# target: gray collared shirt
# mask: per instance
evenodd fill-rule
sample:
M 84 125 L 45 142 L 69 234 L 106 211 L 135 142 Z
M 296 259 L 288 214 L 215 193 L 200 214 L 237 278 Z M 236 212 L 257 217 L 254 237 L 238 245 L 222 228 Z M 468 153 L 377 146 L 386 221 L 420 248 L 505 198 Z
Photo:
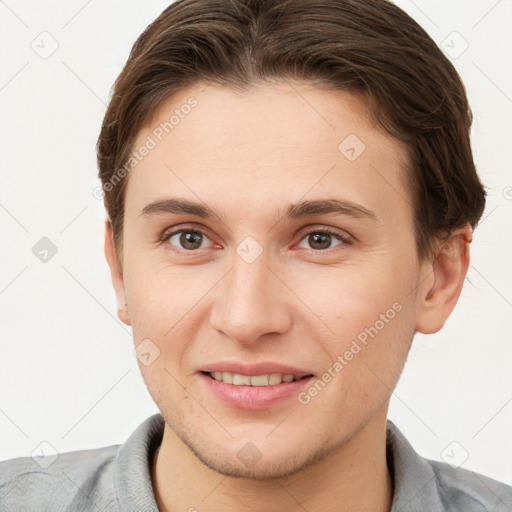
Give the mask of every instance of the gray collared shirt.
M 155 414 L 147 419 L 135 430 L 124 444 L 89 450 L 76 451 L 60 454 L 45 470 L 29 456 L 0 462 L 0 510 L 4 512 L 41 511 L 56 512 L 61 511 L 158 512 L 151 481 L 151 464 L 152 456 L 162 439 L 164 425 L 162 414 Z M 387 451 L 388 463 L 394 482 L 394 494 L 391 512 L 426 512 L 449 511 L 474 512 L 512 512 L 512 487 L 479 474 L 460 468 L 455 469 L 444 463 L 428 460 L 418 455 L 395 425 L 388 419 L 387 426 Z M 191 503 L 191 509 L 206 510 L 199 496 L 196 504 Z

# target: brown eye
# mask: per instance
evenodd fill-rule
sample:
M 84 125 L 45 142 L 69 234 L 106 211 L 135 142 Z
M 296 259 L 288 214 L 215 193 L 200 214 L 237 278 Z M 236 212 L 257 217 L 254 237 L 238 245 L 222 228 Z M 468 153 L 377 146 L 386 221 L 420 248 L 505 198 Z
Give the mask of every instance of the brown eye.
M 197 231 L 187 231 L 183 230 L 170 234 L 166 239 L 173 245 L 177 245 L 179 249 L 191 250 L 195 250 L 200 248 L 205 240 L 208 240 L 205 235 Z
M 331 235 L 322 233 L 313 233 L 308 236 L 308 241 L 310 246 L 314 249 L 324 249 L 329 248 L 332 241 Z
M 301 246 L 303 248 L 321 251 L 332 248 L 336 246 L 350 243 L 341 234 L 327 229 L 318 229 L 305 234 L 304 238 L 301 241 Z M 305 243 L 308 245 L 303 245 Z

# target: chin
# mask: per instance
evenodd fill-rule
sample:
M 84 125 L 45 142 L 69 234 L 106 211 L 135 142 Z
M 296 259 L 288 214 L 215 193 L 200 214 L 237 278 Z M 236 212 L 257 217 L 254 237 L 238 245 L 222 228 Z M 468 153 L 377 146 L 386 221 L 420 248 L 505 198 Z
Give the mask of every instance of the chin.
M 226 460 L 225 455 L 217 457 L 215 456 L 205 456 L 196 452 L 195 455 L 202 463 L 212 470 L 222 475 L 237 478 L 263 480 L 279 478 L 294 474 L 308 465 L 308 461 L 298 453 L 292 459 L 285 456 L 281 457 L 273 455 L 270 461 L 262 458 L 253 465 L 246 464 L 238 460 L 237 454 L 233 454 L 231 460 Z
M 269 443 L 260 450 L 252 442 L 238 443 L 234 446 L 220 445 L 214 440 L 203 439 L 202 443 L 181 437 L 182 440 L 201 463 L 217 473 L 228 477 L 262 480 L 290 476 L 312 465 L 324 457 L 334 448 L 320 442 L 314 446 L 307 446 L 298 439 L 295 443 L 288 437 L 288 446 L 283 446 L 284 441 L 275 444 Z M 238 448 L 239 443 L 242 447 Z

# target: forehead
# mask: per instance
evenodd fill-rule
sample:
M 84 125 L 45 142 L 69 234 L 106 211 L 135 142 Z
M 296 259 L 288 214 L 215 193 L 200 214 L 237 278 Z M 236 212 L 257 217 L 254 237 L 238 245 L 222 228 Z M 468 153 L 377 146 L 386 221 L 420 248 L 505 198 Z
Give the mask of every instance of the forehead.
M 394 209 L 396 217 L 410 212 L 410 201 L 405 179 L 406 147 L 376 127 L 369 117 L 363 100 L 348 92 L 328 91 L 299 83 L 276 83 L 254 87 L 244 92 L 238 92 L 224 87 L 198 84 L 176 94 L 163 103 L 152 118 L 140 132 L 133 147 L 136 152 L 145 146 L 151 147 L 130 172 L 126 196 L 126 209 L 140 212 L 147 203 L 168 195 L 199 199 L 219 210 L 251 205 L 256 215 L 274 204 L 293 202 L 304 196 L 329 197 L 336 191 L 350 200 L 364 204 L 370 202 L 375 209 L 385 211 Z

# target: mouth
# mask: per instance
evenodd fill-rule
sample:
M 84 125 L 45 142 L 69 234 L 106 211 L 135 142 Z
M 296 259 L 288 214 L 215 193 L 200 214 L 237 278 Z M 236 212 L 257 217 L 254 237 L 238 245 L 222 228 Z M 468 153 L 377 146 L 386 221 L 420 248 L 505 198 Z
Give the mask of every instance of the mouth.
M 279 385 L 283 383 L 290 383 L 299 381 L 313 376 L 312 374 L 300 375 L 277 373 L 270 373 L 258 375 L 246 375 L 237 373 L 216 371 L 209 372 L 201 372 L 216 381 L 237 386 L 253 386 L 258 387 Z
M 314 378 L 313 374 L 285 365 L 271 364 L 246 365 L 231 363 L 220 363 L 202 369 L 199 373 L 206 392 L 214 399 L 231 408 L 249 410 L 271 410 L 274 406 L 287 404 L 290 399 L 295 398 Z

